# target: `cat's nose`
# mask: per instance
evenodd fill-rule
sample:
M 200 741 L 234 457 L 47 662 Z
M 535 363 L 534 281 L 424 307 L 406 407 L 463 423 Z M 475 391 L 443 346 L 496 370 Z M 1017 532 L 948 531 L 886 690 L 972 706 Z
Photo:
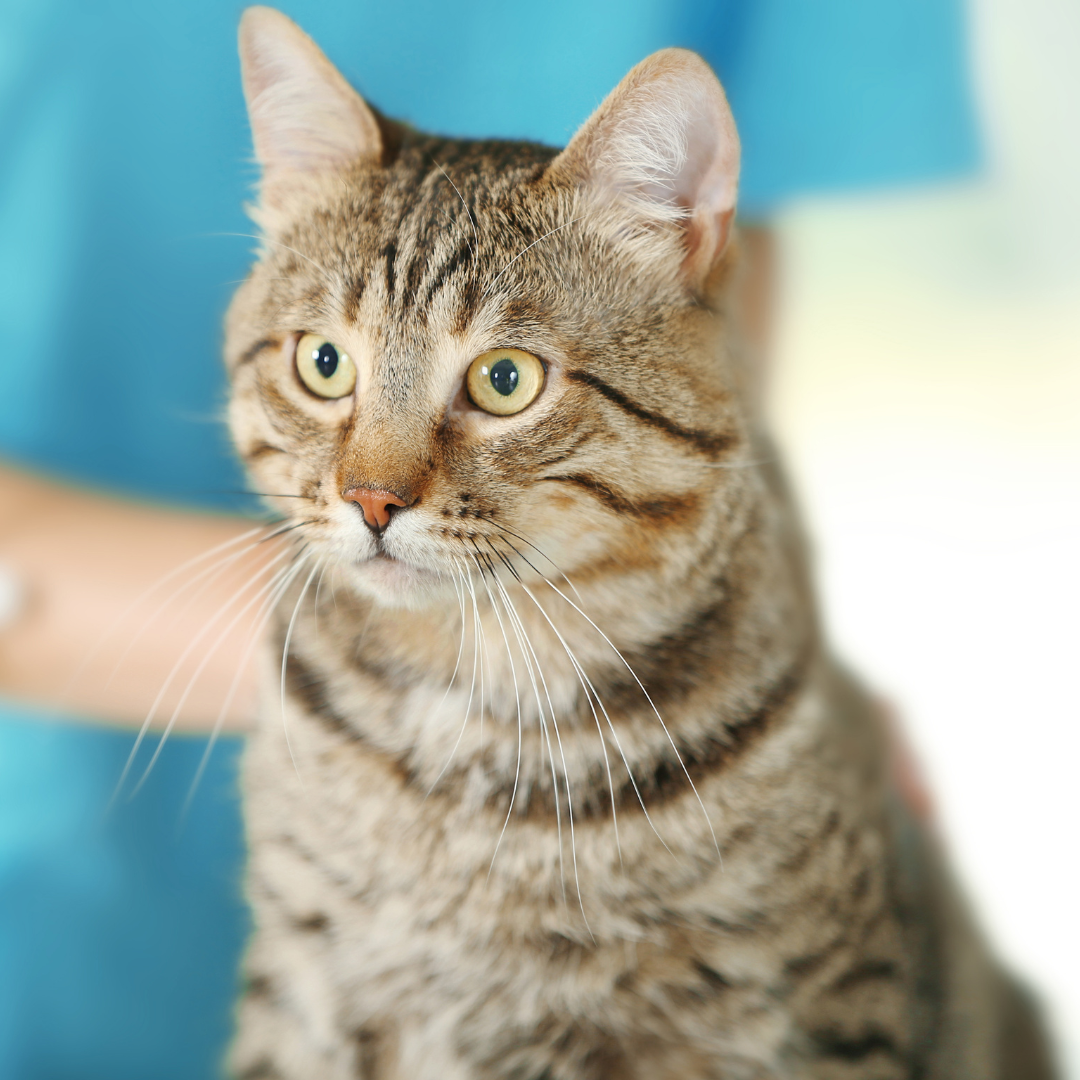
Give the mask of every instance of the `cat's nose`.
M 390 507 L 403 507 L 409 504 L 397 495 L 389 491 L 365 488 L 351 488 L 342 493 L 344 499 L 358 504 L 363 510 L 365 521 L 373 530 L 380 531 L 390 522 Z

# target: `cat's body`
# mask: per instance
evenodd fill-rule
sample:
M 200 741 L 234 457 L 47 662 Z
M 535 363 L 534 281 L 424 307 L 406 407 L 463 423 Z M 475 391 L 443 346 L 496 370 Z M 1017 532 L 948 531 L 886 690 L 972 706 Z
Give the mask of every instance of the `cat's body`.
M 268 249 L 229 314 L 234 435 L 261 490 L 277 494 L 302 535 L 266 670 L 265 716 L 246 758 L 251 893 L 257 924 L 233 1061 L 238 1075 L 327 1080 L 650 1080 L 669 1077 L 1038 1080 L 1049 1075 L 1029 1008 L 989 958 L 924 833 L 890 783 L 886 739 L 869 701 L 829 660 L 818 635 L 797 527 L 750 409 L 724 303 L 735 248 L 727 243 L 739 150 L 719 86 L 696 57 L 665 52 L 638 66 L 562 155 L 535 146 L 428 139 L 378 120 L 283 17 L 261 10 L 248 17 L 243 56 L 257 149 L 266 171 L 261 212 Z M 519 413 L 493 416 L 462 382 L 477 358 L 499 350 L 543 359 L 543 387 Z M 324 393 L 296 376 L 300 334 L 354 357 L 355 391 Z

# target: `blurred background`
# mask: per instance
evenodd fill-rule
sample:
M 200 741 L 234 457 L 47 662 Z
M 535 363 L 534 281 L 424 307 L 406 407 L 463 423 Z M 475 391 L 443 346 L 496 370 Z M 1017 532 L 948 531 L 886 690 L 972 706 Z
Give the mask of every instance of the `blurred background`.
M 985 927 L 1006 957 L 1043 993 L 1068 1054 L 1069 1076 L 1080 1077 L 1080 695 L 1080 372 L 1080 6 L 1072 0 L 975 0 L 969 5 L 976 98 L 984 139 L 985 169 L 978 179 L 916 191 L 802 200 L 777 218 L 782 280 L 771 409 L 814 538 L 827 621 L 839 652 L 899 707 L 933 790 L 942 829 Z
M 434 131 L 531 137 L 561 144 L 633 63 L 661 44 L 711 42 L 745 140 L 744 212 L 776 236 L 777 295 L 769 408 L 813 536 L 826 620 L 839 653 L 900 711 L 937 803 L 937 818 L 978 913 L 1001 953 L 1045 998 L 1073 1080 L 1080 1080 L 1080 895 L 1077 673 L 1080 635 L 1080 9 L 1074 0 L 971 0 L 964 12 L 982 165 L 972 136 L 957 8 L 950 0 L 763 0 L 685 3 L 696 21 L 673 30 L 668 3 L 641 4 L 642 19 L 625 18 L 619 0 L 550 0 L 544 9 L 489 1 L 384 3 L 281 2 L 378 105 Z M 234 45 L 240 4 L 201 0 L 151 6 L 123 0 L 0 0 L 0 542 L 5 541 L 4 465 L 21 465 L 130 496 L 217 511 L 252 511 L 221 426 L 220 317 L 254 246 L 241 206 L 254 180 Z M 3 1080 L 187 1080 L 210 1075 L 228 1033 L 236 964 L 248 924 L 238 888 L 242 855 L 233 739 L 214 758 L 180 836 L 176 825 L 204 746 L 198 737 L 174 738 L 140 796 L 100 824 L 133 736 L 9 696 L 0 661 L 0 1069 Z M 120 561 L 127 567 L 152 546 L 131 526 Z M 893 128 L 875 115 L 915 119 L 939 109 L 938 124 Z M 927 174 L 967 176 L 944 184 L 901 184 Z M 81 517 L 69 491 L 63 528 Z M 161 526 L 170 536 L 184 531 L 177 514 Z M 82 714 L 124 720 L 106 706 Z

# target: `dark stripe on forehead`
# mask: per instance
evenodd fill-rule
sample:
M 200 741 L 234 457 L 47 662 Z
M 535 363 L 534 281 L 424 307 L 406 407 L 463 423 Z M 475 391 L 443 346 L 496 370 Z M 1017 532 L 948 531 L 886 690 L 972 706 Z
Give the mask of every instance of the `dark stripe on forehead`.
M 394 296 L 396 279 L 395 276 L 395 262 L 397 255 L 397 247 L 395 243 L 391 241 L 384 248 L 382 254 L 385 260 L 385 272 L 386 288 L 388 297 L 391 301 Z
M 461 292 L 461 303 L 456 317 L 455 330 L 459 333 L 465 332 L 470 322 L 475 315 L 482 299 L 482 295 L 476 277 L 470 277 L 464 282 Z
M 467 238 L 457 248 L 438 268 L 419 302 L 419 307 L 424 310 L 429 306 L 434 296 L 449 280 L 457 270 L 471 261 L 473 254 L 472 242 Z
M 406 307 L 414 302 L 429 259 L 429 251 L 425 245 L 418 245 L 416 250 L 405 271 L 404 280 L 401 296 L 401 304 Z
M 363 273 L 358 273 L 348 286 L 344 307 L 346 321 L 355 323 L 358 318 L 360 304 L 364 293 L 366 282 Z
M 686 428 L 664 416 L 640 405 L 606 382 L 589 372 L 571 370 L 566 372 L 567 377 L 591 388 L 626 412 L 649 425 L 706 453 L 715 454 L 730 448 L 734 443 L 734 437 L 728 433 L 713 434 L 695 429 Z

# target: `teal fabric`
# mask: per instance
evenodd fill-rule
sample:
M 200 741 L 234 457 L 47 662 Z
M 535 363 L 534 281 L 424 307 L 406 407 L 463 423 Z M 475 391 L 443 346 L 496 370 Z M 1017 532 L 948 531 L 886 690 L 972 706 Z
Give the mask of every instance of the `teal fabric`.
M 216 1075 L 216 1060 L 230 1030 L 232 1001 L 236 992 L 236 961 L 250 922 L 242 900 L 239 870 L 243 857 L 236 778 L 239 739 L 226 739 L 218 746 L 186 815 L 183 806 L 205 746 L 204 739 L 173 738 L 163 750 L 151 781 L 135 800 L 109 804 L 133 741 L 128 733 L 65 723 L 61 718 L 0 713 L 0 1078 L 26 1080 L 185 1080 Z M 152 740 L 139 757 L 144 766 L 154 745 Z
M 234 49 L 239 5 L 212 0 L 136 4 L 133 0 L 0 0 L 0 453 L 35 467 L 136 495 L 207 507 L 243 509 L 242 482 L 219 421 L 224 391 L 218 359 L 221 314 L 254 246 L 241 206 L 255 180 Z M 971 169 L 977 158 L 957 0 L 548 0 L 547 4 L 429 0 L 297 0 L 283 4 L 373 102 L 389 113 L 446 134 L 518 136 L 562 144 L 629 67 L 654 49 L 677 43 L 701 50 L 723 76 L 744 141 L 743 212 L 760 218 L 801 193 L 941 178 Z M 219 745 L 187 819 L 180 811 L 205 743 L 174 738 L 139 796 L 105 811 L 133 736 L 33 714 L 12 704 L 0 707 L 0 1078 L 7 1080 L 198 1080 L 217 1075 L 248 917 L 239 898 L 243 847 L 236 789 L 237 740 Z

